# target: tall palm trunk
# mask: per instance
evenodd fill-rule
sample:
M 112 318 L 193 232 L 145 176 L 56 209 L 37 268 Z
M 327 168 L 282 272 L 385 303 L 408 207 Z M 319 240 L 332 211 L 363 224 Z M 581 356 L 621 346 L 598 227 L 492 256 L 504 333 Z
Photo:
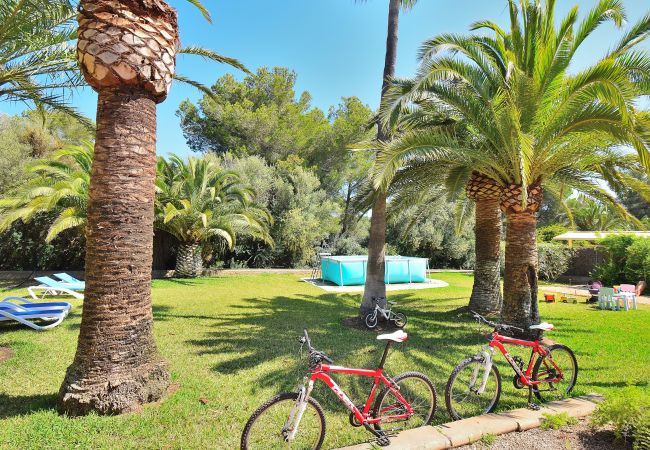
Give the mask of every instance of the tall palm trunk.
M 473 286 L 469 304 L 469 309 L 484 314 L 501 313 L 502 299 L 500 281 L 500 256 L 501 222 L 500 197 L 502 188 L 493 180 L 478 173 L 473 173 L 466 187 L 467 196 L 476 202 L 475 215 L 475 251 L 476 259 Z
M 152 264 L 156 135 L 156 104 L 166 97 L 175 67 L 175 54 L 178 43 L 176 12 L 160 0 L 122 0 L 118 2 L 107 0 L 82 0 L 80 6 L 78 56 L 86 80 L 99 93 L 95 150 L 89 195 L 86 262 L 86 291 L 77 351 L 60 390 L 59 408 L 62 413 L 76 416 L 89 413 L 116 414 L 136 410 L 144 403 L 160 399 L 168 386 L 170 378 L 167 365 L 158 355 L 153 336 L 153 320 L 150 289 Z
M 203 260 L 200 245 L 193 243 L 181 243 L 179 246 L 176 261 L 176 265 L 175 276 L 183 278 L 195 278 L 201 275 L 203 271 Z
M 518 186 L 511 186 L 505 190 L 502 196 L 501 207 L 507 218 L 504 287 L 504 295 L 502 313 L 502 317 L 505 323 L 517 326 L 525 330 L 524 336 L 529 334 L 528 327 L 533 324 L 539 323 L 539 314 L 537 297 L 538 293 L 538 258 L 536 238 L 536 213 L 541 205 L 542 199 L 542 189 L 538 183 L 528 188 L 528 195 L 527 206 L 522 206 L 522 189 Z
M 385 250 L 386 224 L 387 218 L 386 213 L 387 193 L 379 189 L 375 194 L 375 199 L 373 203 L 369 237 L 367 270 L 363 298 L 360 308 L 360 317 L 364 317 L 367 313 L 373 309 L 373 299 L 385 298 L 386 292 L 385 281 Z M 395 72 L 397 50 L 399 15 L 401 4 L 400 0 L 390 0 L 389 5 L 388 25 L 386 49 L 382 86 L 382 98 L 389 88 L 389 81 Z M 378 124 L 377 140 L 384 141 L 389 137 L 382 124 Z M 385 308 L 385 301 L 380 303 Z

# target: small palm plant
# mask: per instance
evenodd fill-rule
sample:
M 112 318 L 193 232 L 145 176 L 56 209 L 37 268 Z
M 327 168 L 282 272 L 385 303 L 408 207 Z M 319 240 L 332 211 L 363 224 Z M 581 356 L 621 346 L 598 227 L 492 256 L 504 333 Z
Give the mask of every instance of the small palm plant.
M 46 238 L 47 242 L 51 241 L 59 234 L 68 229 L 75 228 L 84 229 L 87 221 L 87 207 L 90 178 L 90 173 L 93 157 L 93 149 L 92 144 L 86 143 L 79 146 L 67 146 L 54 152 L 50 158 L 35 161 L 27 165 L 27 171 L 31 174 L 32 178 L 15 192 L 13 196 L 0 200 L 0 232 L 6 231 L 15 221 L 20 220 L 26 223 L 33 219 L 37 214 L 54 212 L 58 215 L 49 228 Z
M 252 189 L 241 184 L 238 173 L 222 169 L 215 158 L 198 158 L 191 157 L 187 161 L 173 154 L 169 159 L 158 158 L 158 175 L 156 185 L 156 228 L 166 231 L 175 237 L 179 243 L 176 266 L 176 275 L 182 277 L 196 277 L 202 273 L 203 267 L 201 250 L 203 246 L 224 243 L 230 248 L 234 247 L 237 236 L 248 236 L 272 244 L 268 229 L 272 223 L 272 218 L 267 210 L 254 203 L 254 193 Z

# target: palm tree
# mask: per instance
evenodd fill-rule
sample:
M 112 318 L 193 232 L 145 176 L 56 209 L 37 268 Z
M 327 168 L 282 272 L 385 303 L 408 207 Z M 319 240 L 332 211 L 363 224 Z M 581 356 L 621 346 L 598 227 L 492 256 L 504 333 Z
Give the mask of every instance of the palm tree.
M 386 213 L 387 195 L 385 191 L 377 190 L 373 201 L 368 248 L 367 272 L 366 276 L 363 299 L 360 308 L 359 317 L 364 317 L 373 307 L 373 299 L 385 298 L 386 291 L 384 279 L 385 275 L 385 263 Z M 385 95 L 390 85 L 390 79 L 394 76 L 397 52 L 399 15 L 401 9 L 410 9 L 418 0 L 389 0 L 388 26 L 385 59 L 382 82 L 381 96 Z M 386 141 L 389 137 L 387 131 L 382 124 L 378 122 L 377 140 L 381 142 Z
M 45 105 L 54 109 L 62 110 L 82 120 L 87 120 L 67 105 L 61 95 L 54 94 L 53 90 L 76 87 L 83 84 L 83 80 L 78 73 L 74 49 L 69 43 L 77 35 L 73 22 L 76 12 L 73 2 L 68 0 L 3 0 L 0 4 L 0 100 L 22 102 L 33 105 Z
M 95 412 L 102 414 L 118 414 L 135 410 L 142 404 L 160 399 L 166 390 L 170 379 L 167 363 L 158 354 L 154 340 L 150 285 L 151 281 L 156 163 L 156 104 L 165 100 L 175 74 L 176 56 L 179 46 L 177 13 L 163 0 L 81 0 L 78 7 L 77 56 L 85 81 L 98 92 L 97 129 L 87 212 L 86 293 L 77 350 L 74 361 L 68 369 L 59 394 L 59 409 L 63 414 L 80 415 Z M 200 5 L 199 0 L 190 0 L 191 4 Z
M 426 41 L 421 50 L 422 64 L 415 79 L 398 81 L 385 99 L 382 115 L 386 118 L 402 105 L 416 101 L 424 101 L 467 123 L 475 135 L 475 145 L 469 146 L 449 133 L 429 129 L 406 133 L 393 144 L 386 144 L 378 157 L 379 179 L 390 179 L 403 160 L 420 153 L 448 164 L 459 163 L 489 177 L 501 187 L 500 207 L 507 217 L 503 320 L 525 328 L 539 320 L 537 308 L 537 252 L 535 239 L 536 213 L 542 203 L 544 192 L 554 196 L 566 189 L 575 189 L 610 206 L 623 214 L 622 208 L 602 184 L 612 180 L 616 158 L 626 158 L 624 151 L 614 149 L 616 145 L 632 145 L 647 170 L 650 162 L 647 146 L 650 127 L 650 114 L 635 109 L 635 101 L 647 92 L 650 79 L 650 56 L 636 47 L 650 33 L 650 14 L 631 27 L 614 47 L 592 65 L 575 74 L 568 73 L 568 67 L 580 45 L 603 22 L 611 20 L 619 26 L 625 17 L 622 5 L 617 0 L 601 0 L 579 24 L 575 6 L 558 26 L 554 19 L 554 1 L 522 0 L 518 6 L 511 0 L 509 4 L 511 23 L 508 32 L 489 20 L 477 22 L 472 29 L 488 29 L 493 35 L 441 35 Z
M 249 236 L 271 244 L 272 240 L 268 232 L 272 219 L 268 211 L 252 202 L 254 193 L 251 189 L 242 185 L 236 172 L 223 170 L 214 158 L 190 158 L 187 162 L 173 154 L 168 161 L 163 158 L 158 158 L 158 177 L 156 183 L 156 228 L 166 231 L 175 237 L 179 243 L 176 266 L 176 275 L 182 277 L 195 277 L 201 275 L 203 269 L 201 247 L 210 243 L 217 239 L 226 243 L 230 249 L 234 246 L 238 235 Z
M 49 228 L 45 241 L 50 242 L 59 234 L 68 229 L 75 228 L 84 229 L 87 222 L 87 208 L 93 152 L 92 144 L 86 143 L 80 146 L 68 146 L 54 152 L 49 159 L 38 160 L 28 164 L 26 169 L 32 176 L 26 184 L 18 188 L 14 196 L 0 200 L 0 232 L 6 231 L 15 221 L 20 220 L 26 223 L 30 221 L 39 213 L 55 212 L 57 216 Z

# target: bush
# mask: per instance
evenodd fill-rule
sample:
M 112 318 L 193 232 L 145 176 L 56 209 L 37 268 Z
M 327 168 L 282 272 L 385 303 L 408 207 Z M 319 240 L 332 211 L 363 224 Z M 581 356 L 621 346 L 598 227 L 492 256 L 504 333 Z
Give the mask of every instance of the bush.
M 543 242 L 551 242 L 554 237 L 569 231 L 569 228 L 559 224 L 553 224 L 548 226 L 540 227 L 537 231 L 537 237 L 538 241 Z
M 606 285 L 620 284 L 626 281 L 624 271 L 627 259 L 627 249 L 638 239 L 630 235 L 614 235 L 601 240 L 600 245 L 604 248 L 607 255 L 607 262 L 596 267 L 590 276 L 595 279 L 602 281 Z
M 634 282 L 641 280 L 647 280 L 647 275 L 650 274 L 650 240 L 646 239 L 637 239 L 626 249 L 625 275 L 627 280 Z
M 560 244 L 544 243 L 539 243 L 538 245 L 539 277 L 546 280 L 554 280 L 567 271 L 571 257 L 573 253 L 572 250 L 565 246 Z
M 591 420 L 592 424 L 600 426 L 613 425 L 616 438 L 632 439 L 634 443 L 634 449 L 645 449 L 650 448 L 650 394 L 637 388 L 629 387 L 623 389 L 617 394 L 609 396 L 603 402 L 599 404 L 594 412 Z
M 571 416 L 566 412 L 562 412 L 557 414 L 547 413 L 542 413 L 543 419 L 541 426 L 542 429 L 549 429 L 558 430 L 564 428 L 568 426 L 577 424 L 579 420 L 575 417 Z

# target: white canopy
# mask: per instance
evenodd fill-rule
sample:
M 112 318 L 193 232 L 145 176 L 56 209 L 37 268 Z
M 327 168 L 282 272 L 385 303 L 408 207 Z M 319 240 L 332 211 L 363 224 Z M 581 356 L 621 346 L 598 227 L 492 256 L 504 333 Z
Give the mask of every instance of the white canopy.
M 586 240 L 590 241 L 595 240 L 599 240 L 609 236 L 618 235 L 630 235 L 635 237 L 650 238 L 650 231 L 579 231 L 570 231 L 554 237 L 553 240 L 561 240 L 568 241 L 570 247 L 574 240 Z

